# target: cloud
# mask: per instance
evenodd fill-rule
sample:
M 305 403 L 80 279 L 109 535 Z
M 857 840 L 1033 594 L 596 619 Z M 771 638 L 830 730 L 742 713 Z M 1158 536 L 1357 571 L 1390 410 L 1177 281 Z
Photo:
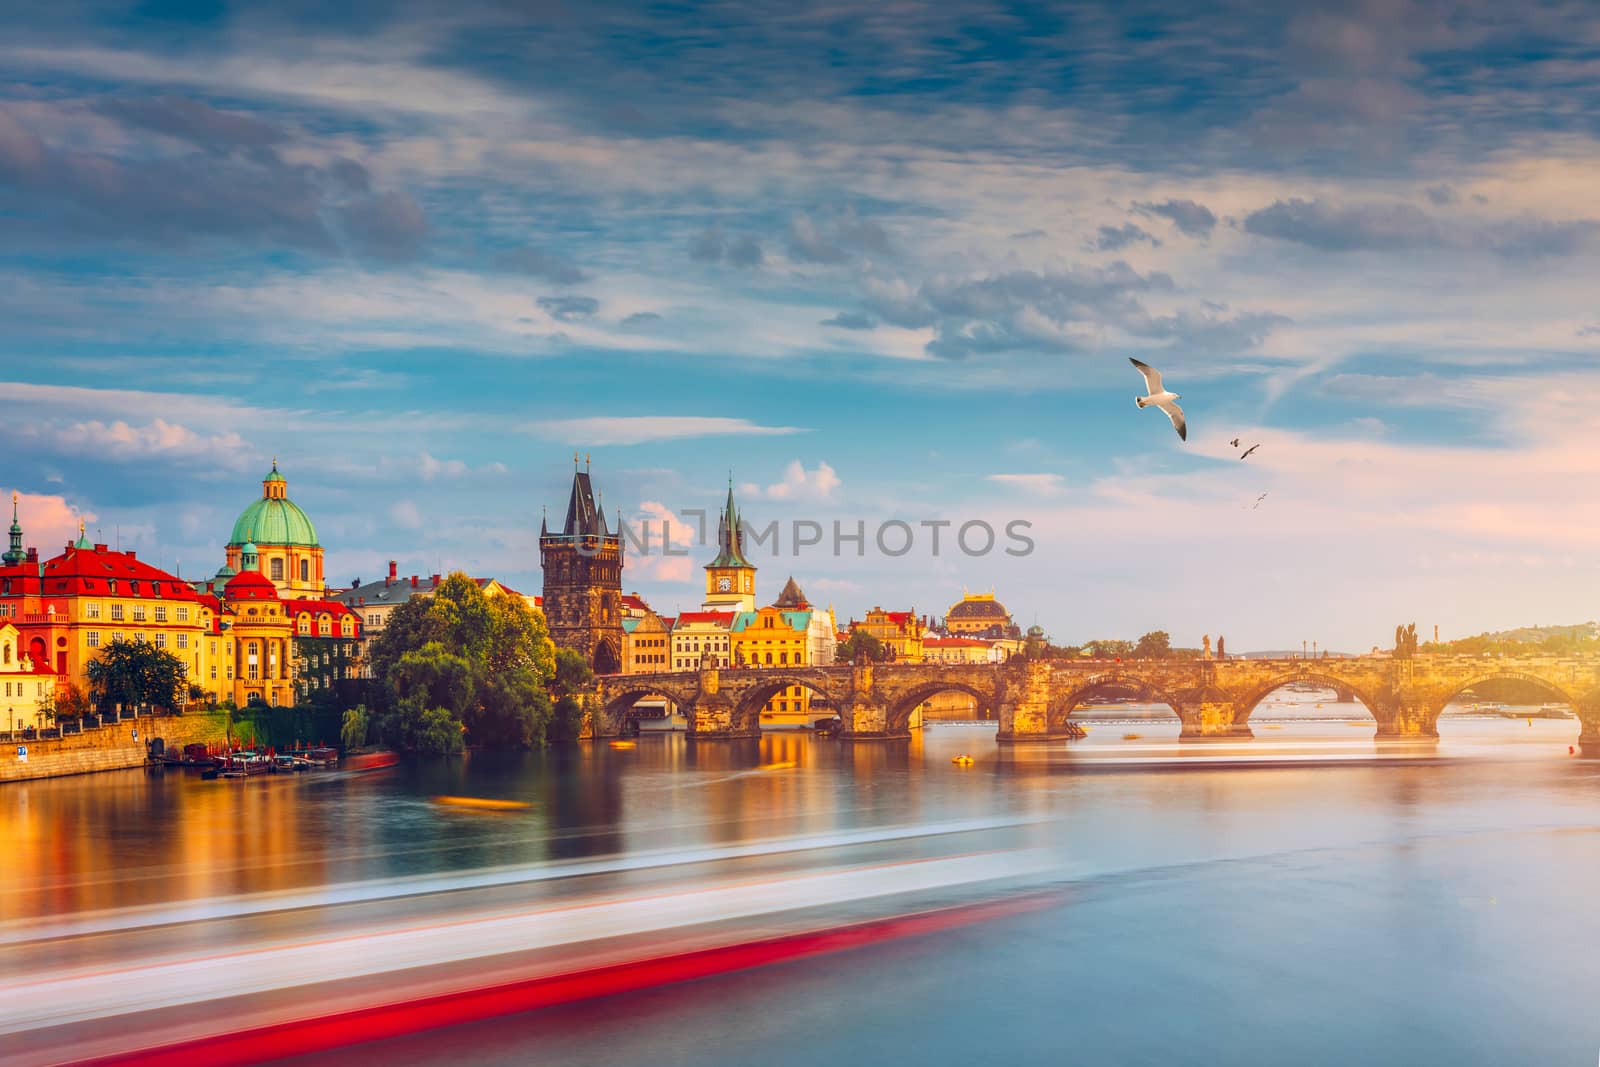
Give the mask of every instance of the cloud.
M 1449 206 L 1459 201 L 1460 197 L 1454 188 L 1446 184 L 1438 184 L 1426 187 L 1424 192 L 1431 203 L 1437 206 Z
M 45 447 L 59 453 L 125 463 L 156 459 L 188 465 L 214 463 L 233 468 L 239 466 L 251 449 L 237 432 L 205 434 L 158 417 L 142 425 L 119 419 L 107 422 L 96 419 L 67 422 L 36 420 L 17 425 L 4 433 L 15 440 Z
M 1034 240 L 1047 238 L 1048 234 L 1044 230 L 1035 228 L 1029 230 L 1010 233 L 1007 240 L 1021 241 L 1019 240 Z
M 587 280 L 587 275 L 569 260 L 533 247 L 522 247 L 504 252 L 495 257 L 494 263 L 501 269 L 543 279 L 558 284 L 574 284 Z
M 1329 252 L 1430 250 L 1447 249 L 1480 250 L 1514 260 L 1573 255 L 1593 247 L 1600 236 L 1600 223 L 1593 220 L 1552 220 L 1523 217 L 1482 222 L 1475 219 L 1457 220 L 1433 215 L 1410 203 L 1392 201 L 1349 204 L 1297 198 L 1277 201 L 1244 217 L 1242 228 L 1253 235 L 1295 243 Z
M 871 316 L 864 313 L 841 311 L 829 319 L 823 320 L 818 324 L 825 326 L 856 331 L 874 329 L 877 325 L 877 321 Z
M 599 310 L 599 302 L 593 298 L 582 296 L 549 296 L 538 298 L 538 305 L 559 322 L 569 322 L 589 318 Z
M 818 501 L 828 499 L 841 482 L 833 468 L 825 462 L 819 462 L 815 470 L 807 471 L 801 460 L 794 460 L 787 465 L 781 480 L 763 488 L 753 483 L 748 483 L 741 487 L 745 495 L 772 500 L 805 500 Z
M 675 554 L 698 544 L 696 528 L 679 520 L 678 515 L 661 502 L 646 499 L 640 503 L 639 510 L 627 520 L 640 541 L 649 538 L 646 551 L 629 551 L 626 572 L 630 581 L 651 580 L 669 583 L 682 583 L 690 580 L 694 569 L 693 552 L 688 556 Z M 670 543 L 675 555 L 666 555 L 664 549 Z
M 659 313 L 645 311 L 631 314 L 622 319 L 619 324 L 622 328 L 635 328 L 645 326 L 662 321 L 663 317 Z
M 1132 206 L 1135 211 L 1145 215 L 1163 217 L 1169 220 L 1185 235 L 1199 238 L 1209 237 L 1218 221 L 1217 216 L 1207 207 L 1191 199 L 1169 199 L 1163 202 L 1135 201 Z
M 286 161 L 279 152 L 259 143 L 235 152 L 254 128 L 205 105 L 182 109 L 170 100 L 158 108 L 136 109 L 142 123 L 160 122 L 203 150 L 176 153 L 136 152 L 123 156 L 50 145 L 19 120 L 0 108 L 0 188 L 11 187 L 14 218 L 51 220 L 61 234 L 92 241 L 125 238 L 168 245 L 198 238 L 226 239 L 331 254 L 346 248 L 358 255 L 387 260 L 412 259 L 429 231 L 426 215 L 414 199 L 400 191 L 371 192 L 364 167 L 341 157 L 320 166 Z
M 39 547 L 42 556 L 47 558 L 59 550 L 60 546 L 78 538 L 80 520 L 92 524 L 98 517 L 93 510 L 81 510 L 59 495 L 33 494 L 12 489 L 2 489 L 0 493 L 0 500 L 9 505 L 13 491 L 17 493 L 17 514 L 27 545 Z
M 731 238 L 725 236 L 718 225 L 714 223 L 691 240 L 690 251 L 691 258 L 699 262 L 712 263 L 726 262 L 731 265 L 744 268 L 758 268 L 764 261 L 763 249 L 756 239 L 747 234 Z
M 395 502 L 389 509 L 389 516 L 396 526 L 408 530 L 415 530 L 422 526 L 422 518 L 418 508 L 414 501 L 407 499 Z
M 970 277 L 937 276 L 915 287 L 901 279 L 867 279 L 864 303 L 882 320 L 907 329 L 932 327 L 936 335 L 925 347 L 928 354 L 950 359 L 1020 350 L 1079 351 L 1099 346 L 1107 335 L 1120 332 L 1150 339 L 1203 342 L 1210 346 L 1246 347 L 1260 342 L 1273 328 L 1288 321 L 1284 316 L 1259 311 L 1228 317 L 1220 304 L 1156 315 L 1144 303 L 1150 297 L 1168 298 L 1177 291 L 1172 277 L 1160 271 L 1141 273 L 1120 260 L 1103 267 L 1076 267 L 1051 271 L 1018 270 Z
M 892 254 L 889 237 L 881 225 L 874 221 L 858 219 L 853 211 L 847 211 L 844 215 L 819 223 L 806 214 L 796 215 L 791 221 L 788 237 L 789 256 L 799 261 L 820 264 L 838 264 L 846 262 L 858 254 L 871 254 L 886 257 Z
M 227 152 L 239 149 L 265 149 L 287 142 L 288 136 L 283 130 L 246 113 L 220 110 L 196 99 L 171 96 L 152 97 L 110 97 L 97 102 L 98 110 L 125 123 L 183 140 L 212 152 Z
M 1141 227 L 1133 223 L 1126 223 L 1117 227 L 1101 226 L 1095 239 L 1091 243 L 1091 247 L 1100 251 L 1118 251 L 1138 242 L 1142 241 L 1158 247 L 1161 242 Z
M 742 418 L 695 416 L 595 416 L 539 422 L 530 427 L 535 433 L 548 439 L 591 446 L 626 445 L 719 436 L 777 436 L 808 432 L 800 427 L 759 425 Z
M 1014 488 L 1032 496 L 1047 497 L 1058 496 L 1065 492 L 1064 480 L 1060 474 L 1050 473 L 998 473 L 985 476 L 986 480 Z

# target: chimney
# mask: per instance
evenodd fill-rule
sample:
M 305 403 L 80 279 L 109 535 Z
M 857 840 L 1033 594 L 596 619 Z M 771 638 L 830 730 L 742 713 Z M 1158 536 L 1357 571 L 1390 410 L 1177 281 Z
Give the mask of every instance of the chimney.
M 126 556 L 130 559 L 135 559 L 136 555 L 135 551 L 131 549 L 126 551 Z
M 410 584 L 413 589 L 417 588 L 418 584 L 418 576 L 412 575 L 410 578 Z
M 431 580 L 432 584 L 436 586 L 440 583 L 441 579 L 441 575 L 436 573 L 431 576 Z
M 397 575 L 397 561 L 391 560 L 389 562 L 389 567 L 388 576 L 391 581 L 396 579 Z

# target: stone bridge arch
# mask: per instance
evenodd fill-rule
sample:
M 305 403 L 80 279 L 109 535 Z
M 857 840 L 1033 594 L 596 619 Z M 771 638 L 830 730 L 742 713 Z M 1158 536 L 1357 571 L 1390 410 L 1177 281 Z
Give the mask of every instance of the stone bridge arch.
M 647 697 L 661 696 L 681 708 L 693 702 L 697 688 L 692 684 L 685 685 L 678 680 L 665 680 L 646 675 L 632 676 L 612 676 L 602 680 L 598 690 L 598 705 L 594 714 L 593 729 L 595 736 L 616 736 L 622 732 L 629 713 L 638 701 Z
M 888 696 L 885 701 L 887 731 L 893 736 L 909 732 L 910 719 L 918 706 L 935 695 L 945 692 L 960 692 L 972 697 L 980 708 L 987 708 L 998 724 L 998 714 L 1003 698 L 993 677 L 985 678 L 942 677 L 896 689 L 893 694 Z
M 1302 669 L 1296 668 L 1263 680 L 1250 683 L 1249 687 L 1232 694 L 1231 698 L 1235 708 L 1235 722 L 1246 725 L 1255 711 L 1268 696 L 1287 685 L 1299 682 L 1310 682 L 1336 691 L 1352 693 L 1377 722 L 1385 707 L 1391 702 L 1384 693 L 1375 689 L 1365 680 L 1352 680 L 1336 672 L 1323 669 Z
M 1170 680 L 1153 671 L 1142 671 L 1135 666 L 1120 666 L 1084 675 L 1070 675 L 1054 679 L 1047 721 L 1053 731 L 1064 730 L 1069 716 L 1097 692 L 1112 688 L 1131 689 L 1150 696 L 1155 702 L 1167 704 L 1181 721 L 1188 705 L 1192 703 L 1193 694 L 1171 685 Z
M 722 672 L 722 685 L 733 700 L 734 729 L 759 732 L 761 711 L 766 704 L 790 687 L 802 687 L 823 700 L 832 711 L 827 715 L 818 713 L 814 718 L 824 718 L 837 714 L 843 696 L 832 677 L 820 670 L 769 668 L 764 667 Z

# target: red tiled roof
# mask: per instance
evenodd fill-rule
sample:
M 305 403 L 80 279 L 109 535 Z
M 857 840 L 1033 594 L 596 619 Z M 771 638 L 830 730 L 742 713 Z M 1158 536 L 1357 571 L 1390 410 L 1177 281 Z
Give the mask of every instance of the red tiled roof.
M 230 579 L 224 587 L 224 595 L 226 599 L 278 599 L 276 586 L 263 575 L 254 571 L 244 571 Z
M 928 637 L 923 640 L 924 648 L 962 648 L 979 647 L 988 648 L 992 646 L 992 642 L 973 638 L 951 637 Z
M 681 612 L 677 618 L 677 622 L 686 623 L 708 622 L 730 627 L 735 616 L 735 612 L 725 612 L 705 611 L 689 612 Z
M 641 598 L 635 595 L 623 594 L 620 599 L 623 607 L 631 610 L 644 611 L 650 610 L 648 604 Z
M 662 616 L 661 618 L 667 629 L 672 629 L 677 620 L 677 617 L 671 616 Z
M 38 565 L 26 563 L 0 568 L 0 578 L 25 579 L 19 586 L 13 586 L 14 593 L 28 592 L 39 595 L 110 595 L 109 581 L 118 581 L 117 595 L 152 599 L 192 601 L 196 595 L 190 586 L 171 574 L 138 560 L 133 552 L 115 552 L 102 545 L 96 545 L 93 550 L 68 548 L 65 552 L 44 562 L 43 587 L 41 591 Z

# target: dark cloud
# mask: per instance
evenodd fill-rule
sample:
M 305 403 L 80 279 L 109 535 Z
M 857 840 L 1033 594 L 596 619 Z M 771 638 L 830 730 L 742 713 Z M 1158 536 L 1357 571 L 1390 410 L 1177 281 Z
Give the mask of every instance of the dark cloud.
M 205 126 L 203 110 L 168 110 L 174 122 L 187 116 L 192 137 L 211 141 L 206 150 L 173 156 L 114 156 L 51 146 L 13 116 L 0 109 L 0 187 L 13 190 L 9 212 L 0 216 L 0 224 L 45 226 L 51 233 L 89 240 L 134 239 L 169 246 L 200 238 L 224 238 L 326 253 L 347 249 L 360 255 L 395 260 L 415 255 L 429 228 L 424 211 L 411 197 L 399 192 L 371 193 L 365 168 L 341 158 L 324 167 L 286 162 L 268 149 L 239 152 L 222 150 L 229 138 L 249 140 L 248 130 L 223 122 Z
M 1217 216 L 1207 207 L 1191 199 L 1171 199 L 1161 202 L 1134 202 L 1132 208 L 1143 215 L 1167 218 L 1185 235 L 1193 237 L 1208 237 L 1218 222 Z
M 574 284 L 587 280 L 587 275 L 573 263 L 563 257 L 532 247 L 527 246 L 504 252 L 495 257 L 494 263 L 500 269 L 524 274 L 559 284 Z
M 1459 201 L 1459 195 L 1453 187 L 1443 184 L 1439 184 L 1427 187 L 1424 192 L 1431 203 L 1437 206 L 1449 206 Z
M 1009 240 L 1029 240 L 1046 238 L 1049 235 L 1041 229 L 1032 229 L 1024 231 L 1016 232 L 1009 235 Z
M 415 257 L 428 233 L 428 223 L 422 208 L 408 195 L 394 191 L 360 197 L 339 209 L 345 234 L 358 254 L 391 261 L 409 260 Z
M 1474 219 L 1431 215 L 1415 205 L 1399 202 L 1340 204 L 1317 200 L 1292 199 L 1276 202 L 1245 217 L 1242 226 L 1246 232 L 1330 252 L 1366 250 L 1389 251 L 1443 249 L 1478 250 L 1511 259 L 1527 259 L 1573 255 L 1592 247 L 1600 236 L 1600 222 L 1589 220 L 1549 220 L 1526 218 L 1483 223 Z
M 624 328 L 631 328 L 643 326 L 662 321 L 662 316 L 654 312 L 638 312 L 629 315 L 621 320 L 620 326 Z
M 791 222 L 788 237 L 789 255 L 796 260 L 821 264 L 837 264 L 846 262 L 861 254 L 873 254 L 886 257 L 892 254 L 890 240 L 884 228 L 874 221 L 858 219 L 852 211 L 840 217 L 819 223 L 808 215 L 798 215 Z
M 555 319 L 562 322 L 569 322 L 593 316 L 599 310 L 599 302 L 593 298 L 581 296 L 549 296 L 538 298 L 538 304 Z
M 876 328 L 877 322 L 872 316 L 859 312 L 842 312 L 838 313 L 829 319 L 823 320 L 818 324 L 825 326 L 850 330 L 870 330 Z
M 1291 321 L 1284 316 L 1265 312 L 1230 313 L 1223 305 L 1206 304 L 1199 309 L 1152 315 L 1144 301 L 1151 296 L 1169 296 L 1178 290 L 1172 278 L 1161 272 L 1141 273 L 1120 260 L 1105 267 L 1079 267 L 1053 272 L 1016 271 L 966 278 L 936 277 L 914 288 L 900 281 L 868 280 L 865 303 L 880 319 L 905 328 L 932 328 L 936 336 L 925 346 L 929 354 L 952 359 L 1018 350 L 1062 352 L 1096 347 L 1109 331 L 1210 352 L 1232 352 L 1258 345 L 1272 330 Z
M 709 263 L 724 263 L 743 268 L 758 268 L 764 261 L 763 249 L 755 238 L 747 234 L 728 239 L 719 226 L 714 223 L 692 240 L 690 246 L 690 255 L 695 261 Z
M 1134 223 L 1126 223 L 1119 227 L 1101 226 L 1090 247 L 1102 251 L 1120 251 L 1137 242 L 1144 241 L 1158 247 L 1161 242 L 1148 232 Z
M 1447 243 L 1445 231 L 1432 216 L 1411 204 L 1391 203 L 1343 205 L 1317 200 L 1292 199 L 1278 202 L 1247 215 L 1242 224 L 1245 231 L 1254 235 L 1292 242 L 1327 251 L 1345 251 L 1367 249 L 1386 250 L 1437 247 Z
M 167 96 L 150 98 L 107 98 L 97 103 L 97 110 L 122 122 L 184 140 L 209 151 L 224 152 L 240 149 L 265 149 L 282 143 L 289 138 L 285 132 L 248 114 L 220 110 L 200 101 L 188 98 Z

